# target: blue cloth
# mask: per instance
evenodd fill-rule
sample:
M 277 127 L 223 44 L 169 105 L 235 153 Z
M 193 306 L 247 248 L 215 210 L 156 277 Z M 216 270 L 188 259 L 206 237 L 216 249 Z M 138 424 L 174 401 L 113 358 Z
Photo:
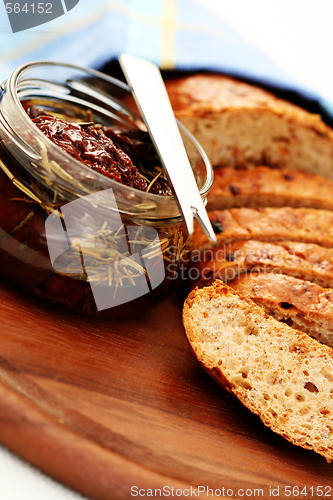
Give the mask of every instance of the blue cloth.
M 23 63 L 34 60 L 51 60 L 67 62 L 96 69 L 125 52 L 145 58 L 159 65 L 163 69 L 186 70 L 213 70 L 244 78 L 279 89 L 296 92 L 305 99 L 315 102 L 332 115 L 332 106 L 301 83 L 291 78 L 286 74 L 265 55 L 253 47 L 228 25 L 192 0 L 94 0 L 80 0 L 75 7 L 64 15 L 39 27 L 12 34 L 3 4 L 0 1 L 0 81 L 4 80 L 14 68 Z

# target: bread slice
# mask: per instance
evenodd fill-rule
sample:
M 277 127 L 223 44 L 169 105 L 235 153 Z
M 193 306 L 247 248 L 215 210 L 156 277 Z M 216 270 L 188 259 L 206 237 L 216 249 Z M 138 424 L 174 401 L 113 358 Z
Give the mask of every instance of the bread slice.
M 257 165 L 264 165 L 295 170 L 303 170 L 333 179 L 333 133 L 331 128 L 324 124 L 319 115 L 315 115 L 276 97 L 262 89 L 219 74 L 198 74 L 165 82 L 169 95 L 176 116 L 200 142 L 214 166 Z
M 209 217 L 217 237 L 217 246 L 240 240 L 254 239 L 271 242 L 285 240 L 319 244 L 329 248 L 333 247 L 333 211 L 305 208 L 279 207 L 264 207 L 262 208 L 235 208 L 227 210 L 209 211 Z M 201 249 L 208 248 L 213 245 L 196 223 L 192 241 L 193 248 Z
M 279 206 L 306 207 L 333 210 L 333 182 L 320 176 L 306 172 L 290 170 L 278 170 L 263 166 L 259 166 L 254 169 L 240 169 L 229 167 L 219 168 L 214 171 L 214 182 L 208 197 L 208 210 L 212 210 L 247 206 L 248 207 Z
M 289 241 L 280 241 L 273 243 L 255 240 L 238 241 L 216 248 L 199 251 L 193 250 L 191 266 L 189 270 L 189 279 L 193 282 L 200 280 L 207 285 L 216 279 L 220 279 L 226 284 L 241 275 L 250 271 L 271 272 L 280 272 L 287 275 L 313 282 L 323 287 L 333 288 L 333 249 L 314 244 Z
M 196 356 L 207 372 L 220 384 L 235 395 L 246 407 L 259 416 L 266 425 L 292 443 L 314 451 L 324 456 L 329 463 L 333 458 L 333 350 L 308 336 L 269 316 L 258 306 L 248 299 L 240 298 L 238 294 L 220 281 L 216 281 L 212 286 L 194 290 L 185 301 L 183 312 L 183 322 L 188 340 Z
M 286 322 L 288 325 L 308 334 L 317 340 L 333 347 L 333 288 L 323 288 L 317 284 L 281 274 L 269 273 L 249 273 L 243 275 L 229 283 L 232 288 L 238 292 L 241 296 L 248 297 L 265 310 L 267 314 L 271 315 L 277 320 Z

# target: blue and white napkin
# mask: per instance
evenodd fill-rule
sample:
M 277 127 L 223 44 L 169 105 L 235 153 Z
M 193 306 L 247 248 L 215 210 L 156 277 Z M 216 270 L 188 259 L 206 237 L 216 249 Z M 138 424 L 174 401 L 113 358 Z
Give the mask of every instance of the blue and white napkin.
M 217 71 L 244 78 L 281 90 L 295 92 L 303 98 L 315 103 L 333 116 L 333 109 L 317 94 L 287 75 L 265 55 L 253 47 L 238 33 L 219 18 L 194 0 L 79 0 L 78 4 L 70 11 L 54 20 L 38 27 L 17 33 L 12 33 L 4 5 L 0 2 L 0 81 L 4 80 L 14 68 L 26 62 L 36 60 L 52 60 L 72 63 L 82 66 L 98 69 L 125 52 L 151 60 L 165 70 L 208 70 Z

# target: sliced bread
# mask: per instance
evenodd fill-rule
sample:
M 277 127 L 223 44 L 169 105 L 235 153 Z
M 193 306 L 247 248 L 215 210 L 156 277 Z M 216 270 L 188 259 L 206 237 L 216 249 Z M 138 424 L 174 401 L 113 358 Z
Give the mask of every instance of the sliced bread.
M 235 208 L 227 210 L 220 210 L 210 211 L 209 215 L 212 225 L 217 237 L 217 246 L 240 240 L 257 239 L 263 241 L 279 241 L 283 240 L 313 243 L 329 248 L 333 247 L 333 211 L 307 208 L 277 207 L 263 207 L 258 209 L 252 208 Z M 197 224 L 192 240 L 193 248 L 202 249 L 211 247 L 211 243 Z
M 241 297 L 229 287 L 217 280 L 212 286 L 192 291 L 184 304 L 183 321 L 187 337 L 196 356 L 205 369 L 220 384 L 235 395 L 246 407 L 259 416 L 265 424 L 294 444 L 314 451 L 322 455 L 330 462 L 333 458 L 333 350 L 308 336 L 269 316 L 251 300 Z
M 237 291 L 240 295 L 251 299 L 277 320 L 282 321 L 295 328 L 308 334 L 314 338 L 324 343 L 333 347 L 333 289 L 329 288 L 324 288 L 314 283 L 282 274 L 250 272 L 242 275 L 229 283 L 232 288 Z
M 208 197 L 208 209 L 212 210 L 247 206 L 248 207 L 279 206 L 306 207 L 333 210 L 333 182 L 320 176 L 306 172 L 290 170 L 278 170 L 263 166 L 259 166 L 254 169 L 240 169 L 229 167 L 215 169 L 213 185 Z
M 214 166 L 255 165 L 265 165 L 296 170 L 304 170 L 333 179 L 333 131 L 319 117 L 276 97 L 262 89 L 219 74 L 198 74 L 167 81 L 166 83 L 169 95 L 176 117 L 192 132 L 202 145 Z
M 226 283 L 233 280 L 243 274 L 255 270 L 263 272 L 279 272 L 291 276 L 316 283 L 321 286 L 328 288 L 333 288 L 333 249 L 314 244 L 289 241 L 278 241 L 274 243 L 255 240 L 238 241 L 215 248 L 198 251 L 194 249 L 192 253 L 192 260 L 189 272 L 189 279 L 193 282 L 199 280 L 212 282 L 217 278 Z

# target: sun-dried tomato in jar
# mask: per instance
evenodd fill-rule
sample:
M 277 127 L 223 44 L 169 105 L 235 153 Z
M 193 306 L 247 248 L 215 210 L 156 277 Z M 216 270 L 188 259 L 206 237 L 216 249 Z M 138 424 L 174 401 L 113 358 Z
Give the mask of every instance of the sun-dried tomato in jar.
M 65 304 L 73 310 L 112 317 L 146 311 L 169 295 L 184 275 L 184 257 L 188 249 L 188 241 L 176 203 L 158 162 L 158 157 L 138 117 L 122 104 L 128 100 L 129 91 L 126 85 L 98 72 L 64 64 L 39 62 L 18 67 L 1 87 L 0 106 L 0 276 L 21 289 L 57 304 Z M 195 140 L 184 130 L 183 137 L 203 198 L 207 193 L 212 180 L 212 172 L 208 161 Z
M 28 101 L 22 103 L 27 113 L 35 124 L 51 141 L 73 157 L 103 175 L 116 181 L 139 190 L 156 194 L 171 196 L 172 192 L 160 166 L 158 156 L 147 132 L 137 129 L 115 126 L 105 126 L 92 122 L 76 123 L 55 117 Z

